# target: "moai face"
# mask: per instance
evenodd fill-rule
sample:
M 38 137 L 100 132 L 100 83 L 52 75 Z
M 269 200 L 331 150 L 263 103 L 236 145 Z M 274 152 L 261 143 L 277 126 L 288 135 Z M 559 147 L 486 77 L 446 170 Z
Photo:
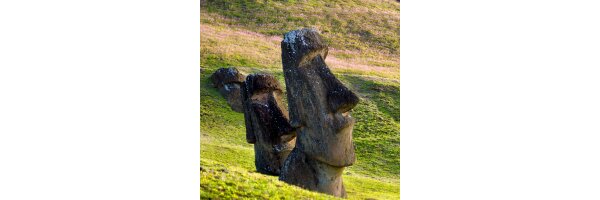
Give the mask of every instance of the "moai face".
M 237 68 L 219 68 L 211 77 L 214 87 L 218 88 L 221 95 L 227 99 L 227 102 L 232 109 L 237 112 L 243 112 L 242 100 L 241 95 L 241 86 L 244 81 L 245 76 L 238 72 Z
M 282 59 L 288 97 L 291 125 L 296 128 L 297 138 L 297 147 L 311 158 L 336 167 L 351 166 L 355 160 L 354 146 L 352 140 L 352 131 L 355 120 L 350 116 L 349 111 L 359 102 L 359 98 L 339 81 L 331 72 L 324 61 L 327 55 L 328 48 L 318 33 L 311 29 L 302 29 L 287 33 L 282 42 Z
M 246 127 L 246 136 L 247 142 L 254 144 L 255 154 L 255 163 L 257 170 L 262 173 L 278 175 L 283 164 L 288 155 L 295 146 L 295 133 L 290 125 L 288 121 L 288 113 L 281 102 L 282 89 L 278 82 L 272 75 L 262 74 L 251 74 L 246 79 L 242 92 L 242 96 L 244 100 L 244 111 Z

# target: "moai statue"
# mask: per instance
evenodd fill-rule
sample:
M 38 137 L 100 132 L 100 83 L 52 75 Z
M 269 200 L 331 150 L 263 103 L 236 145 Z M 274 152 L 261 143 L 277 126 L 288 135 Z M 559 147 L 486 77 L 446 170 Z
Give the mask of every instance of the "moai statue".
M 234 111 L 239 112 L 243 112 L 241 93 L 240 89 L 243 82 L 244 82 L 245 76 L 239 72 L 236 68 L 220 68 L 211 75 L 211 79 L 213 83 L 213 86 L 219 89 L 220 94 L 226 98 L 229 105 Z
M 359 101 L 357 95 L 344 86 L 332 73 L 324 61 L 328 52 L 328 47 L 318 33 L 311 29 L 302 29 L 286 33 L 281 44 L 282 52 L 282 60 L 287 92 L 291 126 L 295 129 L 297 136 L 296 146 L 286 160 L 282 169 L 279 180 L 311 190 L 329 194 L 338 197 L 347 197 L 342 180 L 342 174 L 344 167 L 352 165 L 355 161 L 354 145 L 352 141 L 352 131 L 355 120 L 350 116 L 349 112 Z
M 285 160 L 295 145 L 295 133 L 289 123 L 287 111 L 281 102 L 282 89 L 279 83 L 274 76 L 266 74 L 252 74 L 247 77 L 243 87 L 242 93 L 246 131 L 246 138 L 248 143 L 254 144 L 255 156 L 255 165 L 258 172 L 273 175 L 279 175 L 282 166 Z

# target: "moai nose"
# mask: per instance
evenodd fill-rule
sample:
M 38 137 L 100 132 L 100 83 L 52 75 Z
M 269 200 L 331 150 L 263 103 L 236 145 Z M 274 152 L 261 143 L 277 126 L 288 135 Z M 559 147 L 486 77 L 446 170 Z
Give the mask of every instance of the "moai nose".
M 348 111 L 355 107 L 359 103 L 359 99 L 357 95 L 346 87 L 340 82 L 336 78 L 336 81 L 332 81 L 334 85 L 333 84 L 331 88 L 328 92 L 328 96 L 327 98 L 329 106 L 332 112 L 337 113 L 343 113 Z
M 328 106 L 331 112 L 336 113 L 343 113 L 348 111 L 355 107 L 358 104 L 359 100 L 358 96 L 344 85 L 333 74 L 329 69 L 323 60 L 322 56 L 316 56 L 313 63 L 316 68 L 316 72 L 320 77 L 325 90 L 326 90 Z

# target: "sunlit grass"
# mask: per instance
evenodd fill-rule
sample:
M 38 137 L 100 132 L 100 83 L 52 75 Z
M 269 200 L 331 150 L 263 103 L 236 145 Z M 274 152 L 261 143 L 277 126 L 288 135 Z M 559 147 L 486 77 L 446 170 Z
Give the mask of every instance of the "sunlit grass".
M 396 55 L 399 51 L 399 4 L 395 1 L 389 0 L 287 0 L 222 0 L 218 1 L 206 1 L 201 7 L 201 19 L 203 23 L 218 24 L 226 24 L 239 26 L 252 31 L 268 35 L 274 35 L 279 36 L 288 31 L 302 27 L 311 27 L 320 30 L 326 40 L 331 41 L 333 47 L 339 49 L 366 50 L 382 50 Z
M 382 88 L 382 95 L 389 93 L 389 98 L 395 99 L 393 90 L 397 89 L 396 82 L 381 82 L 348 75 L 338 75 L 343 82 L 357 92 L 363 99 L 359 105 L 355 108 L 352 115 L 357 119 L 353 134 L 356 147 L 357 161 L 354 165 L 345 169 L 344 180 L 350 199 L 362 199 L 366 198 L 385 199 L 393 199 L 399 196 L 399 122 L 395 119 L 396 111 L 386 111 L 379 109 L 395 104 L 396 99 L 388 102 L 377 102 L 370 99 L 371 95 L 381 95 L 375 92 L 368 92 L 370 88 Z M 214 70 L 209 67 L 201 77 L 201 158 L 221 163 L 227 171 L 231 166 L 247 178 L 272 179 L 268 181 L 249 180 L 242 185 L 222 185 L 223 183 L 234 182 L 239 179 L 224 175 L 219 179 L 207 178 L 202 179 L 204 197 L 232 198 L 234 194 L 241 198 L 241 195 L 250 195 L 254 198 L 261 198 L 264 193 L 271 193 L 272 184 L 280 184 L 275 177 L 259 174 L 255 171 L 253 146 L 245 142 L 245 132 L 243 118 L 243 114 L 232 111 L 218 92 L 210 84 L 208 77 Z M 257 190 L 267 190 L 241 194 L 234 192 L 234 188 L 253 188 Z M 240 70 L 247 73 L 265 70 L 245 67 Z M 282 82 L 283 76 L 280 71 L 272 73 Z M 203 176 L 216 176 L 221 172 L 217 170 Z M 253 184 L 270 184 L 263 186 L 253 186 Z M 294 191 L 282 191 L 281 195 Z M 230 188 L 215 190 L 214 187 Z M 318 198 L 307 194 L 307 198 Z
M 201 24 L 201 64 L 206 67 L 217 66 L 221 65 L 222 67 L 233 66 L 240 66 L 264 69 L 272 69 L 281 70 L 281 50 L 280 48 L 281 36 L 268 36 L 253 32 L 229 27 L 222 25 L 217 25 Z M 325 61 L 333 72 L 344 73 L 382 77 L 393 79 L 399 79 L 399 57 L 396 55 L 355 50 L 339 50 L 331 48 Z
M 226 164 L 210 159 L 201 158 L 201 192 L 200 190 L 201 199 L 338 199 L 331 196 L 305 190 L 298 187 L 281 182 L 274 176 L 267 176 L 254 172 L 249 171 L 246 169 Z
M 329 195 L 312 192 L 278 181 L 277 177 L 260 174 L 255 171 L 253 146 L 245 141 L 244 115 L 232 110 L 216 89 L 212 87 L 208 78 L 216 69 L 223 67 L 236 67 L 243 73 L 268 73 L 273 75 L 285 86 L 282 70 L 280 43 L 285 32 L 305 27 L 317 28 L 330 46 L 329 53 L 325 62 L 342 82 L 360 96 L 361 102 L 352 110 L 352 116 L 357 119 L 353 133 L 357 159 L 355 165 L 345 168 L 343 177 L 349 199 L 399 199 L 399 125 L 399 4 L 392 0 L 220 0 L 216 1 L 202 1 L 201 16 L 201 98 L 201 197 L 216 199 L 332 199 Z M 284 94 L 283 102 L 288 102 Z

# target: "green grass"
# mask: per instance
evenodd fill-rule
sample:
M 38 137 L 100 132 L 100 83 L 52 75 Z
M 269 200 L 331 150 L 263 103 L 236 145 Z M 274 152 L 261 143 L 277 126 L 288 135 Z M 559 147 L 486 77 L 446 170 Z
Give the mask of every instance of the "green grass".
M 268 35 L 282 35 L 287 31 L 303 27 L 312 27 L 320 30 L 325 39 L 331 43 L 333 48 L 345 49 L 383 51 L 387 53 L 398 54 L 399 50 L 399 3 L 392 0 L 385 1 L 377 0 L 275 0 L 222 0 L 220 1 L 206 1 L 201 6 L 201 22 L 208 24 L 225 24 L 239 26 L 252 31 Z
M 223 67 L 237 67 L 243 74 L 258 73 L 268 73 L 274 75 L 285 89 L 285 83 L 282 71 L 280 43 L 284 32 L 303 27 L 313 27 L 318 29 L 331 46 L 326 62 L 338 79 L 360 96 L 361 102 L 352 110 L 352 115 L 357 121 L 354 127 L 353 136 L 357 159 L 355 164 L 345 169 L 343 177 L 349 199 L 399 199 L 399 143 L 400 139 L 399 102 L 399 39 L 399 5 L 396 1 L 354 0 L 321 0 L 220 0 L 216 1 L 202 1 L 201 16 L 201 100 L 201 198 L 206 199 L 333 199 L 328 195 L 312 192 L 278 181 L 277 177 L 256 173 L 253 146 L 245 141 L 244 114 L 235 112 L 227 105 L 226 101 L 211 84 L 208 78 L 217 69 Z M 283 95 L 283 101 L 287 106 L 287 96 Z
M 240 66 L 264 70 L 281 70 L 282 67 L 280 43 L 282 39 L 278 36 L 269 36 L 221 24 L 216 25 L 212 24 L 201 24 L 201 62 L 204 67 L 217 67 Z M 334 73 L 339 73 L 387 78 L 393 80 L 399 80 L 399 57 L 395 55 L 364 51 L 339 50 L 331 48 L 326 61 Z
M 253 146 L 245 142 L 245 131 L 243 121 L 243 114 L 234 112 L 227 105 L 225 99 L 221 97 L 217 90 L 211 86 L 208 77 L 214 71 L 214 67 L 209 67 L 201 76 L 201 154 L 203 166 L 206 160 L 223 165 L 226 170 L 235 169 L 234 171 L 244 177 L 252 179 L 235 185 L 227 185 L 228 182 L 239 183 L 239 178 L 230 177 L 230 175 L 223 175 L 218 179 L 209 177 L 217 176 L 220 172 L 213 170 L 211 174 L 202 173 L 203 177 L 201 182 L 203 197 L 228 199 L 236 196 L 240 198 L 262 198 L 266 194 L 270 195 L 275 191 L 282 195 L 295 192 L 298 188 L 282 188 L 272 191 L 273 185 L 282 184 L 276 177 L 259 174 L 255 171 Z M 377 104 L 368 98 L 364 98 L 354 110 L 352 114 L 357 120 L 353 134 L 356 147 L 357 161 L 353 166 L 346 168 L 344 178 L 349 199 L 364 199 L 368 198 L 381 199 L 393 199 L 399 197 L 399 123 L 386 113 L 379 111 Z M 351 87 L 355 85 L 369 85 L 364 83 L 368 83 L 375 87 L 383 85 L 375 81 L 367 81 L 358 77 L 350 77 L 341 80 Z M 327 195 L 306 193 L 306 196 L 298 196 L 312 199 L 319 198 L 329 198 Z M 236 192 L 236 188 L 252 188 L 256 192 L 244 193 Z M 239 70 L 243 72 L 263 71 L 246 67 Z M 274 72 L 280 81 L 283 81 L 281 72 Z M 360 88 L 352 88 L 362 96 L 365 96 Z
M 335 197 L 305 190 L 296 186 L 290 185 L 280 181 L 276 176 L 268 176 L 242 168 L 235 166 L 231 166 L 211 159 L 201 158 L 201 199 L 242 199 L 246 198 L 257 199 L 340 199 Z M 344 176 L 345 185 L 347 189 L 347 193 L 350 199 L 397 199 L 399 190 L 397 186 L 380 182 L 375 180 L 351 176 Z M 394 193 L 388 191 L 396 191 Z M 363 189 L 364 191 L 356 189 Z
M 276 176 L 267 176 L 254 172 L 250 172 L 242 168 L 228 166 L 222 163 L 209 159 L 201 158 L 201 199 L 338 199 L 330 196 L 308 191 L 295 186 L 289 185 L 277 180 Z

